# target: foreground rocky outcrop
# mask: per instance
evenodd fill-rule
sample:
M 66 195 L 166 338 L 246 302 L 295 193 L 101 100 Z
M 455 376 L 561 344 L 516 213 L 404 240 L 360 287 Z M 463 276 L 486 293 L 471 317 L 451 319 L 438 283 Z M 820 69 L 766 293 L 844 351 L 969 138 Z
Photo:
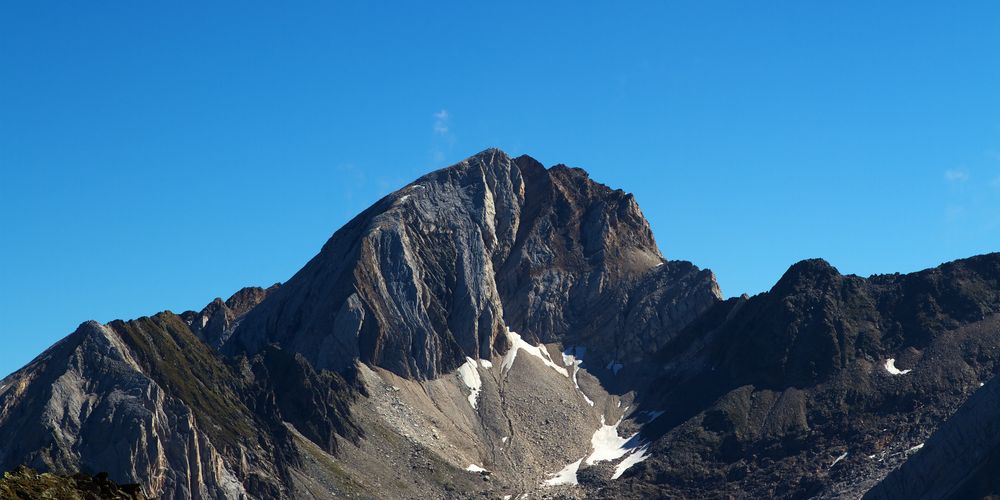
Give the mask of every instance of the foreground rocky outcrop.
M 27 467 L 20 467 L 15 470 L 4 473 L 0 481 L 0 498 L 12 500 L 55 499 L 64 500 L 144 500 L 138 484 L 119 485 L 108 479 L 107 474 L 101 473 L 93 477 L 85 474 L 78 474 L 71 476 L 61 476 L 49 473 L 39 473 Z
M 797 262 L 766 294 L 723 300 L 712 272 L 663 257 L 633 196 L 595 182 L 581 170 L 560 165 L 547 169 L 528 156 L 513 158 L 494 148 L 424 177 L 379 201 L 335 233 L 312 260 L 285 284 L 241 290 L 227 300 L 215 299 L 201 310 L 100 324 L 90 321 L 0 384 L 0 469 L 13 470 L 21 464 L 62 474 L 106 472 L 117 481 L 140 483 L 142 494 L 157 498 L 448 498 L 528 496 L 586 497 L 793 498 L 860 496 L 874 486 L 873 498 L 983 494 L 995 490 L 996 459 L 994 377 L 1000 367 L 1000 254 L 978 256 L 909 275 L 845 276 L 820 259 Z

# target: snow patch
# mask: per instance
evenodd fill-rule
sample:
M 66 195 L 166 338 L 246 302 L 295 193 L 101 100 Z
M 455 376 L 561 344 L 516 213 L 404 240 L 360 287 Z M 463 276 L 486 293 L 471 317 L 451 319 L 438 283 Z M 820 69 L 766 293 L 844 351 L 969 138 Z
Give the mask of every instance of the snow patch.
M 914 453 L 918 451 L 924 447 L 924 443 L 922 443 L 908 449 L 905 454 L 909 454 Z
M 909 373 L 913 370 L 910 369 L 902 370 L 897 369 L 895 365 L 895 358 L 888 358 L 884 365 L 885 370 L 892 375 L 904 375 Z
M 649 457 L 648 452 L 648 444 L 641 443 L 637 432 L 626 438 L 619 436 L 617 429 L 622 421 L 623 416 L 613 425 L 606 425 L 604 416 L 601 416 L 601 426 L 594 434 L 591 439 L 592 453 L 584 460 L 588 466 L 603 461 L 614 461 L 624 457 L 616 466 L 611 479 L 617 479 L 632 466 L 645 460 Z
M 563 367 L 559 366 L 553 362 L 544 345 L 533 346 L 524 341 L 519 335 L 508 328 L 507 334 L 511 344 L 507 352 L 501 365 L 501 373 L 510 370 L 519 351 L 524 351 L 528 354 L 536 357 L 541 360 L 545 364 L 564 376 L 569 377 L 568 371 Z
M 544 481 L 543 486 L 572 485 L 578 485 L 577 472 L 583 459 L 581 459 L 568 465 L 558 472 L 552 475 L 550 479 Z
M 506 443 L 507 442 L 509 438 L 508 436 L 505 436 L 501 438 L 502 443 Z
M 459 367 L 457 373 L 459 377 L 465 385 L 470 391 L 468 400 L 473 409 L 477 409 L 478 403 L 478 396 L 481 389 L 482 382 L 477 369 L 478 362 L 470 357 L 466 357 L 467 361 Z
M 634 465 L 646 460 L 649 456 L 647 453 L 648 445 L 644 445 L 627 456 L 616 466 L 615 471 L 611 478 L 613 480 L 617 479 L 625 472 Z
M 598 462 L 604 461 L 617 460 L 634 449 L 637 444 L 637 433 L 625 438 L 619 436 L 617 430 L 622 420 L 621 418 L 613 425 L 606 425 L 604 415 L 601 418 L 601 427 L 592 435 L 591 444 L 593 451 L 586 459 L 586 465 L 592 465 Z
M 573 347 L 571 346 L 562 353 L 563 364 L 568 367 L 573 366 L 572 380 L 576 389 L 590 406 L 594 406 L 594 402 L 583 392 L 578 383 L 578 373 L 583 361 L 583 357 L 586 351 L 586 347 Z
M 489 360 L 481 359 L 479 361 L 481 367 L 488 369 L 490 369 L 494 366 L 492 364 Z
M 831 468 L 841 461 L 847 458 L 848 454 L 848 452 L 844 452 L 843 454 L 837 457 L 834 461 L 829 467 Z
M 471 472 L 480 473 L 484 472 L 488 472 L 487 470 L 479 466 L 474 464 L 470 464 L 465 470 Z

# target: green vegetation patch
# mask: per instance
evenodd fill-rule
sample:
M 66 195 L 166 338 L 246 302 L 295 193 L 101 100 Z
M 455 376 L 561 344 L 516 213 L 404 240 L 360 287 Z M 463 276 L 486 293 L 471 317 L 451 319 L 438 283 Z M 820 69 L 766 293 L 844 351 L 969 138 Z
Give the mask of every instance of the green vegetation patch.
M 248 443 L 256 440 L 256 432 L 251 426 L 254 418 L 239 396 L 242 391 L 240 380 L 224 362 L 205 344 L 193 334 L 183 320 L 168 310 L 151 317 L 144 317 L 126 322 L 117 320 L 109 324 L 129 346 L 148 375 L 169 393 L 179 398 L 193 410 L 199 425 L 213 440 L 217 445 L 235 446 L 241 443 Z

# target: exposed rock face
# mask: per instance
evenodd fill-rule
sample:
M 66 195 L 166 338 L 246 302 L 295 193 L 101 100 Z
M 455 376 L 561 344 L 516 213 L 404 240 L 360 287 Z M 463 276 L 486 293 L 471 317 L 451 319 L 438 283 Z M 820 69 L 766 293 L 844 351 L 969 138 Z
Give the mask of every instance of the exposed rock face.
M 207 344 L 215 349 L 221 347 L 229 338 L 243 317 L 267 297 L 271 293 L 278 289 L 280 285 L 276 284 L 266 289 L 258 287 L 247 287 L 240 290 L 224 301 L 220 298 L 215 299 L 199 312 L 187 311 L 181 315 L 192 331 Z
M 327 407 L 344 408 L 335 398 L 346 397 L 344 380 L 330 373 L 323 378 L 306 368 L 298 370 L 296 391 L 275 389 L 294 370 L 295 362 L 264 356 L 243 362 L 257 374 L 246 381 L 233 367 L 224 363 L 188 329 L 180 318 L 168 312 L 153 317 L 104 325 L 88 322 L 23 369 L 4 380 L 0 398 L 0 465 L 5 471 L 23 463 L 42 470 L 95 472 L 104 471 L 118 481 L 141 483 L 147 495 L 159 498 L 202 498 L 281 497 L 287 489 L 283 477 L 287 472 L 281 446 L 290 436 L 260 431 L 284 426 L 283 409 L 308 406 L 312 414 L 291 414 L 286 417 L 319 435 L 333 427 L 352 436 L 347 411 L 327 411 Z M 307 395 L 311 387 L 323 388 L 320 398 Z M 329 439 L 323 448 L 333 451 Z
M 13 377 L 13 388 L 0 395 L 0 454 L 0 462 L 6 471 L 22 463 L 43 470 L 94 472 L 104 471 L 117 480 L 147 484 L 151 495 L 162 493 L 171 498 L 238 497 L 243 488 L 233 476 L 232 467 L 224 464 L 215 445 L 195 417 L 195 411 L 170 388 L 166 390 L 148 375 L 140 364 L 142 358 L 154 356 L 154 352 L 137 352 L 121 334 L 126 325 L 120 323 L 111 327 L 88 322 Z M 137 333 L 142 327 L 137 322 L 134 326 Z M 199 371 L 194 376 L 212 375 Z
M 461 365 L 467 357 L 488 359 L 506 350 L 505 325 L 533 339 L 585 343 L 612 357 L 631 359 L 662 343 L 718 299 L 719 291 L 711 273 L 682 262 L 665 262 L 632 195 L 593 182 L 582 170 L 559 166 L 548 170 L 528 156 L 512 159 L 499 150 L 487 150 L 457 165 L 429 174 L 375 204 L 336 233 L 312 261 L 246 317 L 223 349 L 229 353 L 256 352 L 271 342 L 303 354 L 318 368 L 340 370 L 360 360 L 411 378 L 434 378 Z

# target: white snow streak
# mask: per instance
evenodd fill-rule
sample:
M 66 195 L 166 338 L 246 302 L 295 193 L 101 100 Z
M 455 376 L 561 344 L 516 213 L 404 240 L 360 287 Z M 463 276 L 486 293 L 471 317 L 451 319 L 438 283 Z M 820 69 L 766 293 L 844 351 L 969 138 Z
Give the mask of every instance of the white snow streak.
M 632 466 L 647 459 L 648 444 L 642 444 L 638 437 L 638 432 L 626 438 L 620 437 L 616 429 L 622 421 L 621 417 L 614 425 L 605 425 L 605 416 L 601 416 L 601 426 L 594 434 L 591 439 L 592 453 L 586 458 L 585 463 L 591 465 L 603 461 L 613 461 L 625 457 L 616 467 L 611 479 L 617 479 Z
M 586 347 L 568 347 L 562 354 L 563 364 L 568 367 L 573 366 L 572 380 L 576 389 L 590 406 L 594 406 L 594 402 L 583 392 L 578 383 L 578 374 L 580 366 L 583 362 L 583 357 L 586 351 Z
M 915 446 L 908 449 L 906 453 L 909 454 L 914 453 L 918 451 L 924 447 L 924 442 L 920 444 Z
M 838 463 L 846 458 L 847 458 L 848 454 L 849 453 L 845 452 L 843 454 L 837 457 L 834 461 L 829 467 L 831 468 L 835 466 Z
M 475 473 L 484 472 L 488 472 L 487 470 L 479 466 L 474 464 L 470 464 L 465 470 L 471 472 L 477 472 Z
M 912 369 L 900 370 L 895 367 L 895 358 L 888 358 L 885 363 L 884 367 L 886 371 L 892 375 L 904 375 L 910 373 Z
M 467 356 L 467 362 L 460 366 L 457 372 L 459 377 L 462 381 L 470 390 L 468 400 L 473 409 L 477 409 L 478 401 L 478 397 L 482 383 L 480 376 L 477 369 L 477 361 Z
M 568 465 L 560 471 L 556 473 L 549 479 L 544 482 L 542 486 L 571 485 L 578 485 L 577 472 L 583 459 L 581 459 Z
M 634 465 L 647 459 L 650 456 L 646 453 L 647 451 L 648 445 L 644 445 L 627 456 L 616 466 L 615 471 L 611 478 L 613 480 L 617 479 L 626 471 Z
M 501 373 L 510 370 L 518 352 L 523 350 L 527 353 L 540 359 L 545 364 L 560 373 L 564 376 L 569 377 L 568 371 L 563 367 L 559 366 L 553 362 L 544 345 L 533 346 L 524 341 L 519 335 L 508 328 L 507 331 L 511 344 L 501 366 Z

